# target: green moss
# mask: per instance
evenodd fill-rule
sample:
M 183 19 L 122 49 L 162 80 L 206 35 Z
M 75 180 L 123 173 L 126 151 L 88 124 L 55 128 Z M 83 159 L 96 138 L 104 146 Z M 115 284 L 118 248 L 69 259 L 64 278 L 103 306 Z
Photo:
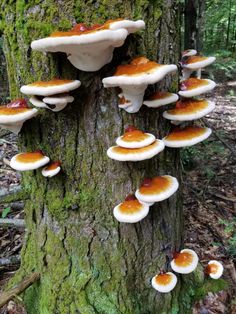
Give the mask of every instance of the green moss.
M 210 292 L 215 293 L 220 291 L 225 290 L 228 288 L 228 283 L 223 279 L 218 279 L 216 280 L 209 278 L 205 280 L 203 285 L 197 289 L 196 289 L 194 298 L 196 301 L 202 299 Z

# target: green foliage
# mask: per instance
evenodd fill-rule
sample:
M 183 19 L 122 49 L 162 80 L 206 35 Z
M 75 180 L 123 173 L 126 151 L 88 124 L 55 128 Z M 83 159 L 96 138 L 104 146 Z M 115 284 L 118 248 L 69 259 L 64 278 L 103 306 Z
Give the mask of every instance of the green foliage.
M 9 213 L 11 210 L 11 208 L 9 207 L 7 207 L 3 209 L 2 214 L 2 218 L 6 218 L 6 217 Z
M 224 225 L 225 227 L 224 231 L 229 237 L 227 241 L 227 245 L 226 249 L 228 253 L 232 258 L 236 258 L 236 217 L 230 220 L 220 220 L 220 223 Z

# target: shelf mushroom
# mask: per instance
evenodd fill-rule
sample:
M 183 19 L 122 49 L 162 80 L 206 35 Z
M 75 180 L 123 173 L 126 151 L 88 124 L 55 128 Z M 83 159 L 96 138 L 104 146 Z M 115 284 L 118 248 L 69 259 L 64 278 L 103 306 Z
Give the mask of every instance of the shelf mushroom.
M 165 146 L 174 148 L 190 146 L 194 145 L 206 139 L 211 135 L 212 131 L 211 129 L 206 127 L 192 126 L 187 126 L 183 128 L 179 127 L 176 127 L 165 137 L 163 139 Z
M 197 54 L 197 51 L 194 49 L 188 49 L 184 51 L 182 51 L 181 56 L 182 54 L 182 58 L 190 56 L 193 56 Z
M 1 128 L 9 130 L 14 133 L 17 134 L 19 133 L 21 129 L 23 124 L 25 121 L 34 117 L 37 115 L 38 111 L 37 109 L 28 107 L 27 103 L 25 99 L 17 99 L 13 101 L 6 105 L 0 106 L 0 126 Z
M 213 279 L 219 279 L 222 275 L 224 270 L 223 265 L 219 262 L 215 260 L 210 260 L 212 261 L 209 261 L 207 266 L 205 270 L 206 274 L 210 276 Z
M 193 71 L 197 71 L 197 78 L 201 79 L 201 69 L 211 64 L 215 61 L 216 58 L 214 57 L 209 57 L 199 56 L 193 55 L 195 56 L 187 56 L 183 57 L 180 63 L 182 68 L 183 80 L 188 79 L 192 73 Z
M 163 117 L 170 120 L 175 121 L 190 121 L 195 120 L 201 118 L 211 112 L 215 107 L 215 103 L 211 101 L 204 99 L 195 99 L 189 98 L 191 99 L 183 99 L 177 102 L 175 108 L 173 109 L 168 110 L 163 113 Z
M 171 272 L 162 273 L 162 272 L 153 277 L 151 283 L 153 288 L 159 292 L 163 293 L 167 293 L 174 289 L 177 283 L 177 278 L 175 274 Z
M 138 130 L 134 127 L 130 127 L 125 130 L 124 136 L 117 138 L 116 142 L 119 146 L 112 146 L 107 150 L 107 154 L 109 158 L 120 161 L 140 161 L 144 160 L 149 159 L 156 155 L 164 149 L 164 145 L 162 141 L 155 138 L 152 134 L 143 132 Z
M 182 81 L 180 85 L 180 90 L 178 93 L 180 96 L 188 98 L 194 97 L 204 93 L 209 92 L 215 88 L 216 84 L 214 81 L 207 79 L 201 79 L 193 78 L 189 78 L 189 79 Z
M 146 89 L 149 84 L 153 84 L 163 79 L 167 74 L 177 70 L 177 66 L 173 64 L 169 65 L 162 65 L 148 59 L 144 57 L 137 57 L 132 60 L 129 64 L 123 65 L 119 65 L 116 70 L 113 76 L 104 78 L 102 81 L 105 88 L 114 87 L 121 87 L 122 92 L 119 96 L 121 99 L 124 98 L 126 104 L 122 107 L 129 113 L 137 113 L 142 105 L 144 94 Z
M 147 216 L 149 212 L 149 208 L 148 204 L 143 204 L 138 201 L 134 195 L 130 195 L 126 197 L 125 201 L 116 206 L 113 211 L 114 216 L 119 222 L 130 223 L 135 223 L 140 221 Z
M 31 95 L 30 102 L 35 106 L 41 108 L 46 108 L 56 112 L 60 111 L 66 107 L 67 103 L 70 103 L 74 101 L 74 97 L 70 96 L 68 92 L 78 88 L 81 84 L 79 80 L 54 79 L 49 81 L 39 81 L 26 85 L 22 86 L 20 90 L 23 94 Z
M 194 271 L 196 268 L 198 264 L 198 261 L 199 259 L 197 255 L 193 250 L 189 249 L 184 249 L 179 252 L 180 253 L 175 253 L 174 256 L 173 260 L 171 262 L 171 267 L 175 272 L 183 274 L 188 274 Z
M 168 198 L 176 192 L 179 186 L 179 184 L 176 178 L 169 175 L 165 175 L 163 176 L 159 176 L 152 178 L 147 178 L 142 182 L 141 186 L 137 191 L 136 189 L 135 195 L 136 197 L 140 202 L 150 204 L 150 203 L 159 202 L 164 200 Z
M 148 100 L 143 101 L 143 104 L 147 106 L 147 107 L 156 108 L 169 104 L 176 102 L 179 98 L 179 96 L 178 95 L 174 93 L 164 92 L 156 92 L 147 99 Z
M 42 169 L 42 175 L 45 177 L 52 177 L 58 174 L 61 170 L 61 162 L 59 161 L 54 161 L 56 162 L 52 162 Z
M 31 152 L 20 153 L 11 158 L 10 163 L 10 167 L 16 170 L 20 171 L 24 171 L 37 169 L 45 165 L 49 162 L 50 159 L 41 152 L 43 151 L 38 150 L 37 151 Z
M 69 31 L 63 32 L 54 32 L 48 37 L 36 40 L 31 43 L 32 50 L 52 52 L 65 52 L 69 61 L 78 69 L 85 71 L 97 71 L 112 60 L 114 48 L 122 46 L 129 33 L 133 33 L 141 29 L 145 28 L 145 24 L 143 20 L 134 21 L 122 19 L 110 20 L 102 25 L 87 26 L 84 24 L 78 24 Z

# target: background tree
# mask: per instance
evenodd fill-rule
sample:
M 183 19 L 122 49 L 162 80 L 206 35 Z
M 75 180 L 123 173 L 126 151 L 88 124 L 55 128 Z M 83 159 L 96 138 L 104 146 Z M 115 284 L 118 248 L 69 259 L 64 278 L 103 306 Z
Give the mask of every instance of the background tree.
M 150 286 L 150 279 L 159 270 L 165 268 L 167 260 L 166 255 L 170 255 L 173 250 L 180 248 L 183 230 L 183 220 L 179 192 L 171 198 L 152 207 L 149 216 L 139 224 L 120 224 L 113 218 L 112 209 L 118 203 L 130 192 L 137 188 L 144 177 L 160 174 L 171 174 L 180 180 L 179 160 L 177 151 L 167 149 L 159 156 L 147 161 L 135 163 L 122 163 L 109 160 L 106 155 L 106 150 L 123 131 L 126 124 L 133 124 L 162 138 L 168 131 L 169 125 L 162 118 L 159 110 L 143 108 L 136 114 L 128 114 L 118 109 L 117 102 L 117 91 L 104 89 L 101 82 L 102 78 L 111 74 L 117 65 L 137 55 L 145 55 L 162 63 L 177 63 L 179 58 L 180 37 L 178 7 L 175 0 L 162 1 L 71 1 L 30 1 L 18 0 L 14 2 L 3 0 L 1 4 L 1 28 L 4 39 L 4 51 L 6 56 L 11 98 L 20 97 L 19 86 L 41 79 L 46 80 L 56 77 L 81 80 L 82 85 L 75 94 L 76 101 L 57 114 L 45 110 L 35 119 L 26 123 L 19 137 L 19 151 L 32 151 L 40 148 L 52 159 L 60 159 L 64 170 L 62 174 L 50 180 L 45 179 L 39 171 L 24 173 L 22 179 L 25 192 L 28 196 L 25 206 L 25 217 L 27 225 L 27 233 L 22 255 L 21 267 L 14 279 L 16 283 L 34 270 L 41 274 L 41 280 L 26 291 L 24 299 L 29 313 L 53 314 L 76 313 L 161 313 L 191 313 L 192 277 L 186 289 L 182 279 L 172 294 L 164 295 L 157 294 Z M 31 41 L 48 35 L 52 31 L 69 29 L 74 22 L 96 23 L 119 17 L 136 19 L 143 18 L 146 23 L 146 30 L 139 34 L 129 36 L 124 46 L 116 50 L 111 63 L 95 73 L 87 73 L 76 70 L 66 59 L 64 54 L 46 54 L 32 51 L 30 47 Z M 177 73 L 174 77 L 168 76 L 160 86 L 175 91 L 177 87 Z M 155 89 L 151 86 L 148 93 Z

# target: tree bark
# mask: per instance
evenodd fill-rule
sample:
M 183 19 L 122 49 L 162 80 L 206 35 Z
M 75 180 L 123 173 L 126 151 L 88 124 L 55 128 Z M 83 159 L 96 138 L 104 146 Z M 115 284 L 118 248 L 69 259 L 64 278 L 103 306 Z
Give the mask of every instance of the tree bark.
M 123 313 L 127 314 L 156 313 L 191 313 L 190 300 L 187 293 L 180 303 L 179 299 L 184 287 L 181 279 L 172 294 L 161 295 L 151 288 L 150 281 L 152 276 L 167 265 L 166 255 L 181 247 L 183 230 L 183 218 L 180 198 L 181 190 L 169 199 L 152 207 L 147 218 L 136 224 L 120 224 L 113 218 L 112 211 L 113 207 L 124 199 L 127 194 L 135 191 L 144 177 L 166 174 L 171 174 L 181 180 L 178 151 L 167 149 L 161 154 L 150 160 L 134 163 L 109 160 L 106 154 L 107 148 L 114 144 L 117 137 L 123 133 L 125 125 L 132 124 L 161 138 L 168 132 L 169 125 L 162 117 L 161 110 L 142 108 L 138 114 L 130 114 L 118 109 L 117 91 L 113 89 L 103 89 L 102 78 L 111 75 L 117 65 L 137 55 L 145 55 L 162 63 L 178 63 L 180 40 L 178 9 L 174 0 L 160 1 L 72 1 L 29 1 L 19 0 L 14 2 L 3 0 L 1 13 L 3 18 L 4 48 L 8 69 L 11 98 L 20 96 L 19 86 L 41 79 L 46 80 L 56 77 L 81 80 L 82 86 L 74 93 L 76 101 L 58 114 L 46 110 L 32 120 L 26 122 L 19 136 L 19 146 L 21 151 L 32 151 L 40 148 L 52 159 L 62 161 L 63 173 L 51 179 L 42 178 L 41 170 L 23 173 L 22 185 L 31 193 L 25 204 L 25 217 L 27 228 L 26 240 L 22 252 L 21 267 L 16 277 L 16 282 L 32 271 L 40 272 L 41 277 L 40 284 L 36 284 L 29 288 L 23 296 L 29 314 L 100 313 Z M 144 19 L 146 23 L 146 30 L 134 35 L 130 35 L 123 47 L 116 49 L 112 62 L 97 72 L 87 73 L 75 69 L 67 60 L 63 53 L 45 54 L 31 50 L 30 45 L 32 40 L 47 36 L 52 31 L 58 29 L 69 29 L 74 22 L 97 23 L 117 17 L 126 17 L 132 19 Z M 158 87 L 177 90 L 177 75 L 167 77 Z M 153 91 L 154 87 L 150 86 L 148 92 Z
M 197 9 L 198 5 L 197 0 L 185 0 L 184 22 L 184 47 L 185 49 L 189 49 L 191 48 L 196 49 L 197 41 Z

